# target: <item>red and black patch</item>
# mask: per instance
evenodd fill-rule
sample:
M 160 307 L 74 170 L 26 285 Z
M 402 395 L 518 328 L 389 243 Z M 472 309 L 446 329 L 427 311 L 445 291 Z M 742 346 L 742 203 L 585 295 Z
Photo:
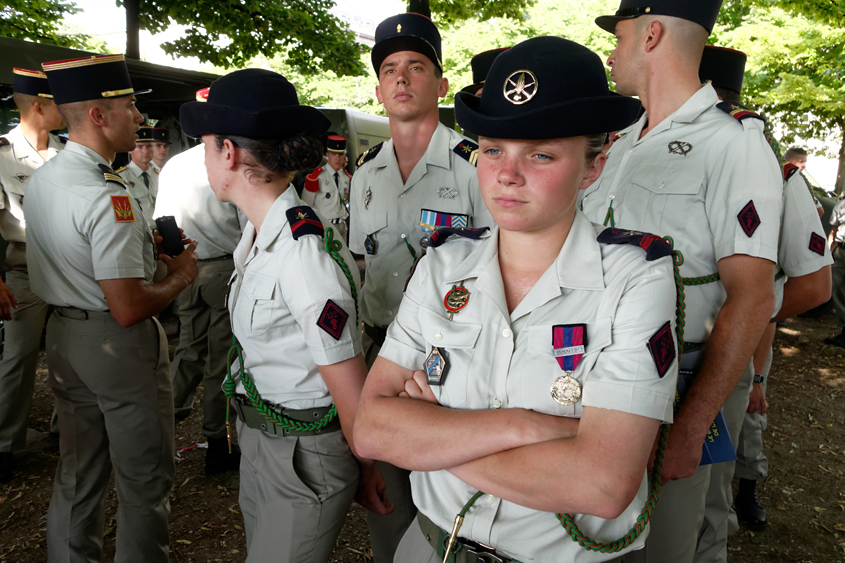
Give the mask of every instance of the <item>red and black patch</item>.
M 676 356 L 676 352 L 670 322 L 667 321 L 647 342 L 647 347 L 651 354 L 660 378 L 664 376 L 674 360 Z
M 344 310 L 330 299 L 326 303 L 326 304 L 316 324 L 336 340 L 339 340 L 341 336 L 349 316 Z
M 606 228 L 597 238 L 598 243 L 611 244 L 629 244 L 638 246 L 646 251 L 646 261 L 652 261 L 667 256 L 671 256 L 673 251 L 671 246 L 662 238 L 652 234 L 648 233 L 617 228 Z
M 799 171 L 799 167 L 790 162 L 784 162 L 782 167 L 783 171 L 783 175 L 784 181 L 788 181 L 793 175 Z
M 324 228 L 319 218 L 313 210 L 307 206 L 299 206 L 287 210 L 286 215 L 295 241 L 305 235 L 312 234 L 322 238 L 324 234 Z
M 4 136 L 0 136 L 0 147 L 9 146 L 11 145 L 11 142 Z
M 761 221 L 752 200 L 750 200 L 737 216 L 740 224 L 745 234 L 749 237 L 751 237 L 760 225 Z
M 453 152 L 474 166 L 477 166 L 478 153 L 479 149 L 479 145 L 469 140 L 463 140 L 457 144 L 453 150 Z
M 825 253 L 826 243 L 825 239 L 821 236 L 814 232 L 811 235 L 809 245 L 809 249 L 823 257 Z
M 760 115 L 752 111 L 741 104 L 731 101 L 722 101 L 715 106 L 726 113 L 727 113 L 739 121 L 749 118 L 755 118 L 760 120 L 764 120 Z

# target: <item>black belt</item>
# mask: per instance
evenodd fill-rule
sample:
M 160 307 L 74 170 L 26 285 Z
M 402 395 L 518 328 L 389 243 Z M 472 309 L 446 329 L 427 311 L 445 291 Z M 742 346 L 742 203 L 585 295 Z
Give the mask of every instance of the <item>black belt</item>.
M 458 537 L 446 563 L 521 563 L 518 561 L 497 553 L 494 548 L 473 541 Z M 445 544 L 451 534 L 440 528 L 422 513 L 418 511 L 417 520 L 420 528 L 427 541 L 435 550 L 438 557 L 442 558 L 445 551 Z
M 230 255 L 225 255 L 223 256 L 206 259 L 199 259 L 198 262 L 214 262 L 228 260 L 232 260 L 234 256 Z
M 371 326 L 364 323 L 364 330 L 367 335 L 379 346 L 383 345 L 386 337 L 387 328 Z
M 252 405 L 247 397 L 242 395 L 235 395 L 233 402 L 236 410 L 241 421 L 249 427 L 272 435 L 285 436 L 309 436 L 325 434 L 341 430 L 340 419 L 336 417 L 324 427 L 313 431 L 302 431 L 287 429 L 268 420 Z M 292 420 L 300 422 L 315 422 L 321 419 L 330 410 L 331 406 L 299 410 L 274 407 L 269 407 L 275 412 Z

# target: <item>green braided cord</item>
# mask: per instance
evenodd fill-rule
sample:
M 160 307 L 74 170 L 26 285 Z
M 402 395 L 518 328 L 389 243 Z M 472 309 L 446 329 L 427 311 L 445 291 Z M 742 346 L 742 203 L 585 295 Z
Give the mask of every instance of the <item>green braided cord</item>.
M 603 543 L 597 542 L 584 535 L 580 530 L 571 515 L 557 513 L 557 517 L 561 524 L 573 540 L 587 550 L 608 553 L 618 552 L 632 544 L 641 534 L 648 523 L 658 502 L 664 457 L 669 429 L 669 425 L 662 425 L 658 437 L 658 446 L 649 481 L 650 481 L 648 497 L 642 511 L 635 524 L 625 536 L 612 543 Z
M 402 238 L 404 242 L 412 257 L 412 260 L 414 264 L 417 260 L 417 256 L 415 251 L 411 245 L 408 241 L 407 237 L 403 234 Z M 412 270 L 413 268 L 413 264 L 411 268 Z
M 352 297 L 355 304 L 356 322 L 359 322 L 358 299 L 357 290 L 352 276 L 348 266 L 338 252 L 343 248 L 341 242 L 334 239 L 334 230 L 330 227 L 324 231 L 324 248 L 337 263 L 341 268 L 349 283 Z
M 478 491 L 465 505 L 459 513 L 460 517 L 464 517 L 470 508 L 478 499 L 482 497 L 485 493 L 481 491 Z
M 615 227 L 615 222 L 613 210 L 613 200 L 611 199 L 606 216 L 602 226 L 607 226 L 609 220 L 611 227 Z
M 235 396 L 236 386 L 236 381 L 231 372 L 232 357 L 233 353 L 237 353 L 240 369 L 240 379 L 252 406 L 267 420 L 284 429 L 302 432 L 313 432 L 322 429 L 334 419 L 337 414 L 336 408 L 334 404 L 320 420 L 313 422 L 305 422 L 293 420 L 271 409 L 261 398 L 252 379 L 244 369 L 242 349 L 233 336 L 233 343 L 227 354 L 227 376 L 224 381 L 223 388 L 226 397 L 230 399 Z M 229 416 L 230 401 L 227 401 L 227 421 Z
M 769 122 L 764 120 L 764 135 L 768 143 L 772 149 L 777 159 L 779 164 L 783 162 L 782 155 L 780 149 L 779 144 L 775 138 L 770 128 Z

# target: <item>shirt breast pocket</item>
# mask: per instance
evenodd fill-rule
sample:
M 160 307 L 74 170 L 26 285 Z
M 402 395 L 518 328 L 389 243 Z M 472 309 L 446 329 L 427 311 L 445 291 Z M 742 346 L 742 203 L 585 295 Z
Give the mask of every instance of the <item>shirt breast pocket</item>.
M 612 343 L 610 318 L 601 318 L 586 324 L 586 343 L 583 354 L 579 359 L 575 353 L 565 360 L 555 357 L 553 342 L 554 331 L 571 326 L 571 322 L 559 325 L 539 325 L 528 328 L 528 352 L 519 374 L 521 402 L 519 406 L 539 412 L 561 416 L 580 417 L 583 409 L 580 396 L 575 403 L 567 405 L 562 404 L 555 400 L 552 390 L 556 381 L 567 374 L 559 362 L 566 364 L 576 364 L 569 374 L 578 384 L 582 394 L 589 379 L 589 375 L 601 351 Z
M 470 374 L 470 367 L 482 327 L 480 324 L 450 321 L 444 316 L 428 309 L 420 308 L 420 330 L 425 343 L 426 358 L 434 347 L 438 348 L 446 359 L 448 369 L 442 385 L 432 385 L 431 388 L 441 405 L 453 408 L 462 407 L 467 401 L 467 392 Z M 424 370 L 424 365 L 418 368 Z
M 249 329 L 251 334 L 258 335 L 265 333 L 271 326 L 274 307 L 273 298 L 275 290 L 276 279 L 256 273 L 245 274 L 242 289 L 245 299 L 243 305 L 249 312 Z

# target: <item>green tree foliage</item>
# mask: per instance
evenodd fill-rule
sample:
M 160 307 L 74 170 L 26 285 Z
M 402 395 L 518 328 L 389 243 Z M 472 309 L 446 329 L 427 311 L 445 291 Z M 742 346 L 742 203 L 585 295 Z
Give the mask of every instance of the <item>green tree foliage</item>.
M 163 51 L 174 56 L 194 56 L 205 62 L 224 68 L 242 67 L 251 59 L 257 56 L 271 57 L 280 52 L 286 52 L 288 64 L 300 71 L 309 74 L 330 70 L 340 75 L 355 75 L 364 70 L 359 60 L 365 48 L 354 41 L 354 36 L 347 26 L 327 11 L 335 5 L 333 0 L 290 0 L 283 2 L 272 0 L 197 0 L 193 2 L 178 0 L 140 0 L 140 27 L 155 34 L 175 23 L 188 27 L 183 36 L 177 40 L 162 44 Z M 123 6 L 123 0 L 116 0 L 117 6 Z
M 414 11 L 433 17 L 434 21 L 441 25 L 453 25 L 459 22 L 471 19 L 485 21 L 495 18 L 507 18 L 518 20 L 523 18 L 528 8 L 535 4 L 537 0 L 510 0 L 500 1 L 478 0 L 409 0 L 408 5 L 408 11 Z
M 60 0 L 4 0 L 4 4 L 0 10 L 0 35 L 19 39 L 23 39 L 69 47 L 82 47 L 88 36 L 81 34 L 71 34 L 63 33 L 60 27 L 61 22 L 64 17 L 80 11 L 73 2 L 68 2 Z
M 838 191 L 842 192 L 845 181 L 845 84 L 842 79 L 845 56 L 845 32 L 840 24 L 825 24 L 826 19 L 821 20 L 803 16 L 796 12 L 762 5 L 751 8 L 743 18 L 741 25 L 729 30 L 717 32 L 721 40 L 719 44 L 744 51 L 748 56 L 743 97 L 746 104 L 763 113 L 782 130 L 781 144 L 789 145 L 795 142 L 796 137 L 826 141 L 826 148 L 819 152 L 825 156 L 839 159 L 839 172 L 836 185 Z

